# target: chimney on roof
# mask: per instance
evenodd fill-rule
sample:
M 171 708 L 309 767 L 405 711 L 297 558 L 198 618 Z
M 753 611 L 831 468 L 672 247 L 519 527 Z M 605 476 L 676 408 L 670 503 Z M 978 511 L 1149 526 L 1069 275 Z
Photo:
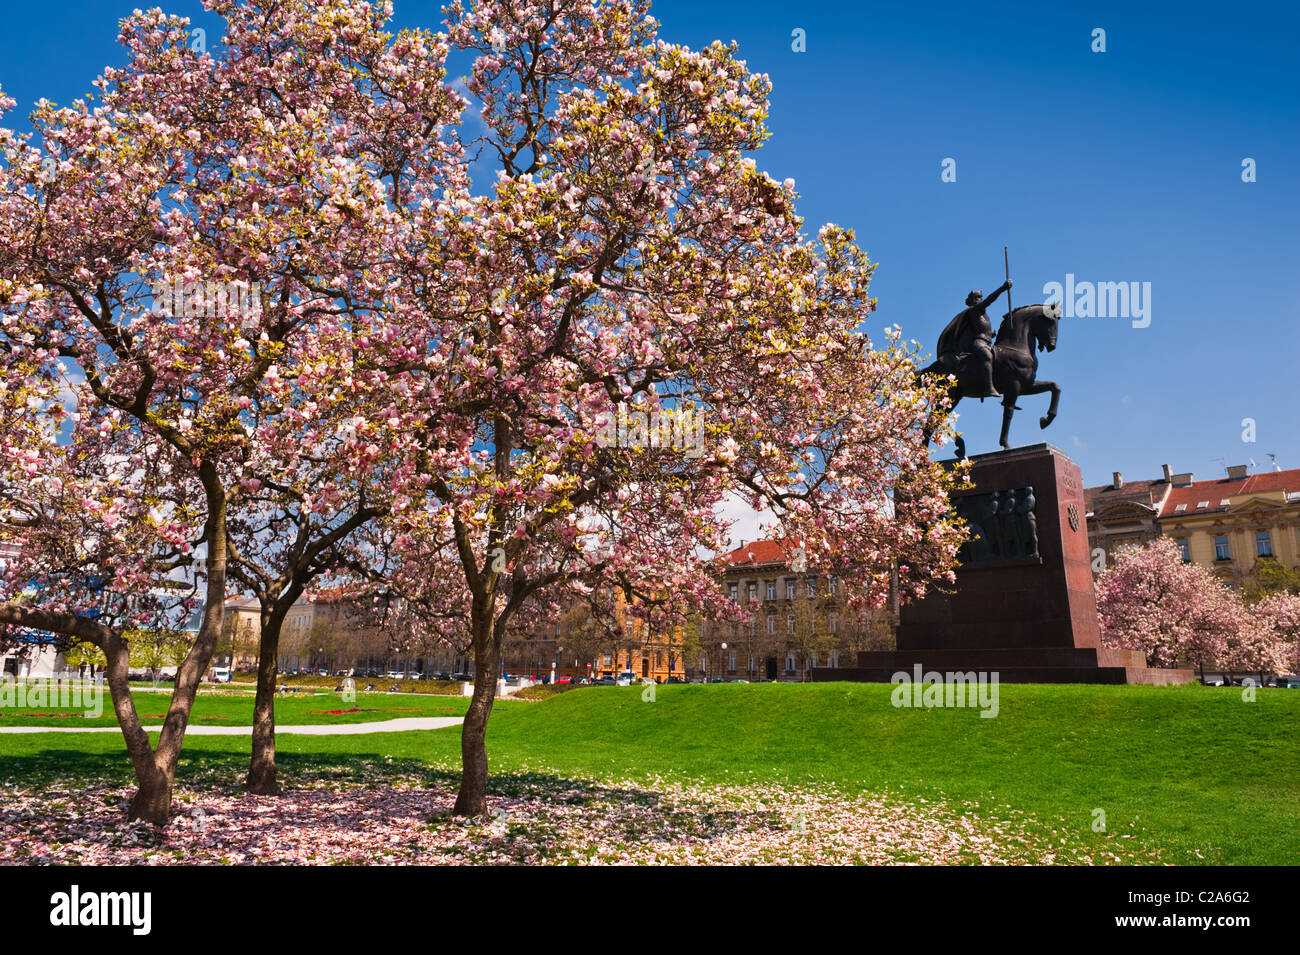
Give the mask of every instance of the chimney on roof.
M 1114 489 L 1118 490 L 1123 488 L 1124 484 L 1121 472 L 1115 471 L 1117 472 L 1113 472 L 1113 485 Z
M 1163 478 L 1166 483 L 1172 483 L 1172 477 L 1173 477 L 1170 465 L 1164 464 L 1162 466 L 1163 474 Z
M 1227 467 L 1228 479 L 1233 480 L 1244 479 L 1247 475 L 1248 465 L 1236 465 Z
M 1186 473 L 1175 474 L 1172 479 L 1174 484 L 1177 486 L 1184 486 L 1193 483 L 1193 472 L 1184 472 Z

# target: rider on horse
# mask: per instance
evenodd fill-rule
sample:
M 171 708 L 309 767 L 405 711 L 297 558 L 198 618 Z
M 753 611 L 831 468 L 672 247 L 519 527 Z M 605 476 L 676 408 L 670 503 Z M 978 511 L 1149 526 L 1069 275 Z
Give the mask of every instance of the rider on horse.
M 937 364 L 954 374 L 969 360 L 973 362 L 972 371 L 976 381 L 983 384 L 983 397 L 1000 397 L 1001 393 L 996 388 L 993 381 L 993 330 L 985 309 L 1013 285 L 1009 278 L 986 300 L 979 290 L 971 291 L 966 299 L 966 308 L 955 316 L 940 335 L 937 348 Z

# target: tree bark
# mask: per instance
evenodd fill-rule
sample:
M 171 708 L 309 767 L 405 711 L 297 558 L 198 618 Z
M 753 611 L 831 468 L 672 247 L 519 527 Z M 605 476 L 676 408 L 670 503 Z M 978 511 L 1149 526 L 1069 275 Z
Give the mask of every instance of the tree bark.
M 499 667 L 499 645 L 492 631 L 490 620 L 474 620 L 475 684 L 471 702 L 462 726 L 462 778 L 456 801 L 452 811 L 454 815 L 475 817 L 486 815 L 488 811 L 487 796 L 488 767 L 485 740 L 487 726 L 495 696 Z
M 133 821 L 140 820 L 159 826 L 166 826 L 169 820 L 174 774 L 174 766 L 169 773 L 165 767 L 160 767 L 155 764 L 152 770 L 143 775 L 137 774 L 138 789 L 131 800 L 127 818 Z
M 259 642 L 258 674 L 253 722 L 250 766 L 245 785 L 250 793 L 275 796 L 281 795 L 276 760 L 274 699 L 278 669 L 278 646 L 284 620 L 289 609 L 301 594 L 301 586 L 293 586 L 270 606 L 263 606 Z
M 281 794 L 276 763 L 274 697 L 276 684 L 279 626 L 277 620 L 274 634 L 270 634 L 264 629 L 260 640 L 258 672 L 252 734 L 252 749 L 246 788 L 250 793 L 277 796 Z

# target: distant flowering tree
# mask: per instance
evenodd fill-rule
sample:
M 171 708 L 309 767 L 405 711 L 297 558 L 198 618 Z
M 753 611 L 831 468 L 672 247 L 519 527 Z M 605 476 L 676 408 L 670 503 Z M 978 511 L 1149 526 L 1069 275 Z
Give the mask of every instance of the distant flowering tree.
M 1273 668 L 1275 672 L 1300 673 L 1300 595 L 1289 593 L 1273 593 L 1249 607 L 1249 612 L 1259 620 L 1263 626 L 1272 632 L 1273 638 L 1280 647 L 1281 660 L 1279 665 Z
M 586 600 L 612 615 L 612 593 L 660 629 L 678 626 L 700 607 L 722 613 L 707 555 L 727 549 L 720 505 L 733 494 L 771 512 L 785 534 L 805 540 L 810 560 L 841 573 L 852 602 L 883 604 L 896 564 L 903 598 L 921 594 L 934 579 L 950 579 L 961 532 L 947 513 L 948 473 L 929 461 L 921 432 L 939 397 L 915 381 L 916 351 L 888 330 L 878 348 L 860 327 L 875 305 L 866 292 L 872 268 L 847 229 L 826 225 L 811 242 L 794 212 L 794 182 L 772 180 L 747 155 L 767 139 L 768 78 L 750 73 L 733 48 L 717 42 L 698 52 L 661 40 L 641 0 L 456 3 L 448 7 L 447 43 L 475 56 L 465 87 L 482 108 L 476 151 L 496 165 L 496 179 L 483 194 L 443 192 L 411 214 L 393 254 L 405 279 L 392 291 L 393 334 L 376 343 L 368 359 L 409 384 L 386 424 L 402 449 L 389 530 L 396 559 L 393 586 L 456 631 L 474 653 L 477 683 L 462 731 L 463 775 L 455 812 L 474 815 L 487 810 L 485 733 L 504 640 L 516 622 Z M 686 451 L 662 440 L 613 439 L 613 421 L 685 409 L 698 416 L 704 435 Z
M 1152 666 L 1171 667 L 1185 661 L 1202 670 L 1219 662 L 1227 653 L 1231 643 L 1238 640 L 1245 621 L 1239 597 L 1200 565 L 1184 562 L 1174 540 L 1159 537 L 1140 548 L 1127 548 L 1117 553 L 1115 565 L 1099 576 L 1096 587 L 1103 646 L 1143 651 Z

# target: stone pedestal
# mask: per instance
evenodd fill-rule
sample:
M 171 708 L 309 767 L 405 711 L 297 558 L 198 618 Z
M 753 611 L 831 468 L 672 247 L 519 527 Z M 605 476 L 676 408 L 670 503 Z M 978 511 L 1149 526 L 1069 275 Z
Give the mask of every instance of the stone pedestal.
M 814 680 L 888 681 L 899 670 L 911 671 L 916 664 L 933 671 L 997 671 L 1001 682 L 1190 683 L 1193 671 L 1148 668 L 1141 652 L 1106 650 L 1100 643 L 1080 468 L 1060 450 L 1048 443 L 971 457 L 973 487 L 953 494 L 953 507 L 972 525 L 973 539 L 963 550 L 954 593 L 932 592 L 921 602 L 901 608 L 896 651 L 858 653 L 858 667 L 814 669 Z

